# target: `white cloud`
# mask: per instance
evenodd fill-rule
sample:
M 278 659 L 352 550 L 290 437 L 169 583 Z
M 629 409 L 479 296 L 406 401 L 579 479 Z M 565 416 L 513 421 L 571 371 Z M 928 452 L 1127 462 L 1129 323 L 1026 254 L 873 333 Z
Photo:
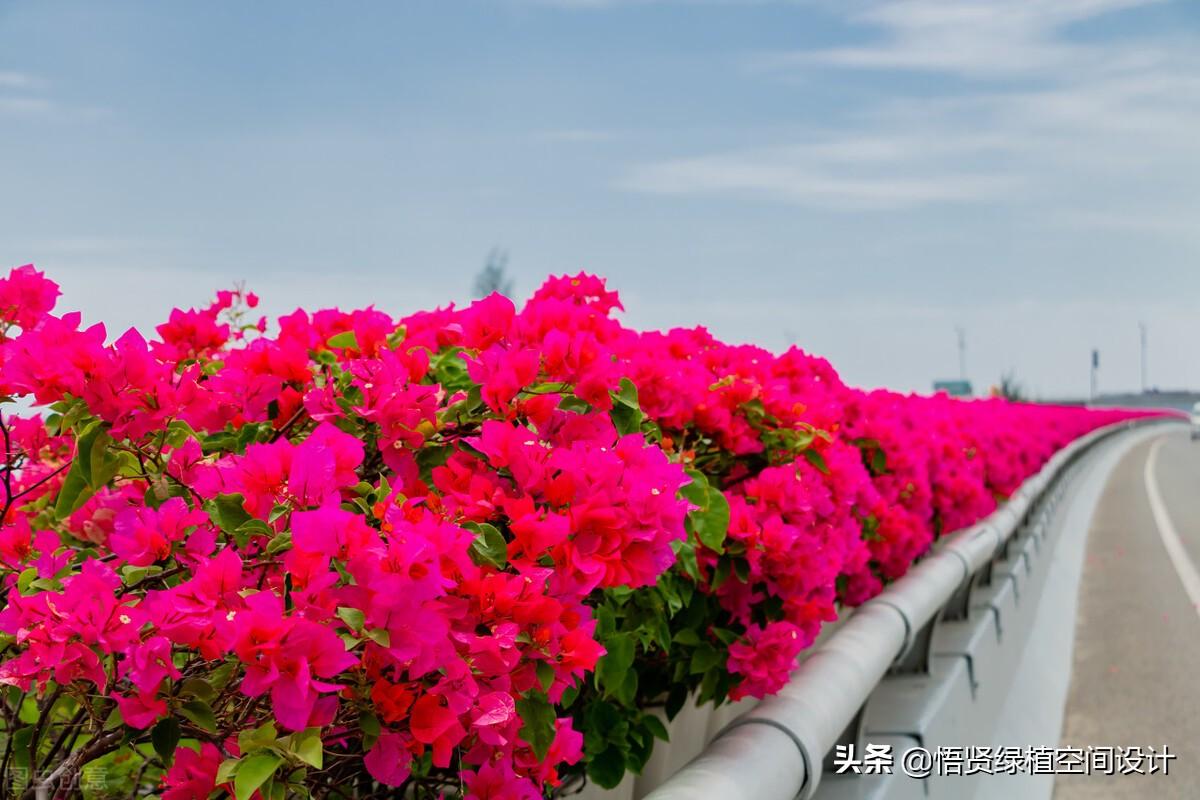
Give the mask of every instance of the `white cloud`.
M 16 117 L 30 117 L 72 120 L 101 118 L 109 113 L 107 109 L 101 107 L 64 103 L 47 91 L 51 88 L 51 82 L 43 77 L 22 71 L 0 70 L 0 115 Z
M 776 137 L 759 148 L 712 152 L 634 165 L 619 183 L 624 188 L 646 192 L 705 195 L 758 196 L 836 210 L 912 208 L 938 203 L 1002 204 L 1042 228 L 1053 218 L 1077 230 L 1082 223 L 1128 216 L 1128 224 L 1093 225 L 1094 229 L 1135 232 L 1200 249 L 1200 229 L 1185 223 L 1200 200 L 1200 136 L 1200 38 L 1188 32 L 1133 36 L 1116 32 L 1081 43 L 1071 36 L 1070 25 L 1120 10 L 1133 10 L 1159 0 L 887 0 L 851 6 L 842 11 L 847 20 L 881 30 L 876 43 L 754 58 L 752 74 L 759 79 L 786 78 L 820 69 L 923 70 L 934 74 L 919 93 L 898 93 L 845 110 L 843 125 L 782 142 Z
M 17 115 L 38 115 L 52 112 L 55 107 L 52 101 L 38 97 L 16 97 L 6 96 L 0 98 L 0 114 Z
M 618 137 L 614 132 L 606 130 L 582 128 L 568 128 L 564 129 L 547 130 L 537 134 L 537 138 L 542 141 L 558 143 L 575 143 L 582 144 L 608 142 Z
M 873 4 L 851 15 L 849 21 L 881 30 L 885 38 L 875 44 L 768 55 L 757 62 L 766 68 L 818 64 L 850 68 L 918 70 L 955 73 L 975 77 L 999 77 L 1053 72 L 1085 65 L 1103 68 L 1111 55 L 1105 48 L 1071 43 L 1059 36 L 1065 26 L 1111 12 L 1153 4 L 1164 0 L 952 0 L 891 0 Z
M 27 73 L 17 71 L 5 70 L 0 70 L 0 88 L 13 89 L 38 89 L 46 87 L 46 81 L 40 77 Z
M 725 6 L 751 6 L 771 4 L 789 4 L 806 2 L 806 0 L 510 0 L 518 5 L 529 5 L 571 10 L 590 10 L 653 5 L 702 5 Z
M 0 95 L 0 115 L 21 116 L 41 115 L 53 111 L 54 105 L 49 99 L 33 93 L 47 86 L 46 81 L 37 76 L 24 72 L 8 70 L 0 70 L 0 90 L 6 90 L 6 94 Z
M 890 209 L 953 201 L 973 201 L 996 196 L 1013 188 L 1014 179 L 998 173 L 958 171 L 925 163 L 925 169 L 888 167 L 895 154 L 906 151 L 912 143 L 883 138 L 841 143 L 827 142 L 670 160 L 636 168 L 620 182 L 624 188 L 657 194 L 707 194 L 729 192 L 768 196 L 802 204 L 841 209 Z M 862 170 L 855 168 L 860 163 L 882 168 Z

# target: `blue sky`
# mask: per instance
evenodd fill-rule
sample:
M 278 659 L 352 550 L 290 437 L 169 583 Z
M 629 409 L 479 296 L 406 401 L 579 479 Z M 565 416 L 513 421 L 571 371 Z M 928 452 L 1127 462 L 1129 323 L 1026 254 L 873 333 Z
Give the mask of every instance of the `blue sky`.
M 985 386 L 1007 371 L 1044 396 L 1085 393 L 1091 347 L 1102 349 L 1102 389 L 1138 387 L 1138 320 L 1149 322 L 1151 384 L 1200 386 L 1200 5 L 1190 0 L 517 0 L 333 4 L 294 0 L 256 3 L 0 2 L 0 264 L 36 263 L 64 285 L 64 303 L 119 329 L 156 324 L 172 305 L 200 305 L 215 289 L 244 278 L 273 313 L 303 306 L 376 304 L 394 313 L 465 298 L 488 249 L 505 247 L 522 296 L 550 272 L 586 270 L 605 275 L 625 298 L 628 322 L 646 326 L 705 324 L 723 337 L 778 349 L 792 342 L 829 357 L 850 382 L 917 390 L 958 371 L 954 327 L 966 329 L 969 377 Z

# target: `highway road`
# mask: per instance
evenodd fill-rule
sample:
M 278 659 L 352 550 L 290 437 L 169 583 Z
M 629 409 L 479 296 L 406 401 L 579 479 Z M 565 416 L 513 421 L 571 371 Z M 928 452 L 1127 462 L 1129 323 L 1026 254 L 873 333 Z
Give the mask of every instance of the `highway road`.
M 1200 573 L 1200 441 L 1191 442 L 1185 430 L 1152 438 L 1127 452 L 1109 477 L 1092 521 L 1085 552 L 1078 602 L 1072 670 L 1061 744 L 1070 747 L 1107 746 L 1168 748 L 1178 757 L 1168 762 L 1168 775 L 1060 776 L 1055 779 L 1054 800 L 1125 798 L 1200 799 Z

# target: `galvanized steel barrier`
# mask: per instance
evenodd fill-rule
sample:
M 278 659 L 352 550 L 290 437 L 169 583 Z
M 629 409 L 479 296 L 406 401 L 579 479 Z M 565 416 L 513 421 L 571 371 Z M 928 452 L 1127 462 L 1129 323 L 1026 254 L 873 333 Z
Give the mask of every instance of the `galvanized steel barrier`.
M 1035 596 L 1042 573 L 1033 570 L 1034 554 L 1043 547 L 1046 524 L 1061 494 L 1066 470 L 1100 440 L 1135 427 L 1162 421 L 1149 419 L 1120 423 L 1094 431 L 1060 450 L 998 510 L 976 526 L 948 537 L 906 575 L 853 613 L 803 661 L 784 689 L 726 725 L 698 756 L 647 795 L 645 800 L 809 800 L 816 792 L 837 744 L 862 743 L 867 711 L 873 711 L 871 742 L 904 745 L 928 745 L 915 730 L 924 730 L 920 716 L 929 691 L 940 692 L 941 706 L 984 704 L 974 714 L 997 714 L 1004 696 L 976 697 L 981 686 L 991 685 L 987 675 L 1014 668 L 1019 648 L 1000 648 L 1006 627 L 1016 629 L 1015 620 L 1033 604 L 1017 602 L 1022 593 Z M 867 791 L 857 781 L 833 780 L 820 797 L 926 796 L 922 781 L 899 776 L 878 776 L 879 792 Z M 893 694 L 880 715 L 868 701 L 878 694 L 884 677 Z M 883 783 L 893 777 L 906 781 L 906 790 L 890 793 Z M 953 719 L 941 720 L 944 729 L 963 728 Z

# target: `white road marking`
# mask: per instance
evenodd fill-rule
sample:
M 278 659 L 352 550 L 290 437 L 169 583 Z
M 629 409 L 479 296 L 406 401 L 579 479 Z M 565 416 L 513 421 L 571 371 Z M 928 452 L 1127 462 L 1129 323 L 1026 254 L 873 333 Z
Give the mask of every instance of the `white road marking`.
M 1189 556 L 1169 515 L 1157 482 L 1156 471 L 1157 456 L 1166 439 L 1161 437 L 1153 443 L 1147 458 L 1144 471 L 1144 480 L 1152 513 L 1161 539 L 1169 557 L 1197 614 L 1200 614 L 1200 573 Z

